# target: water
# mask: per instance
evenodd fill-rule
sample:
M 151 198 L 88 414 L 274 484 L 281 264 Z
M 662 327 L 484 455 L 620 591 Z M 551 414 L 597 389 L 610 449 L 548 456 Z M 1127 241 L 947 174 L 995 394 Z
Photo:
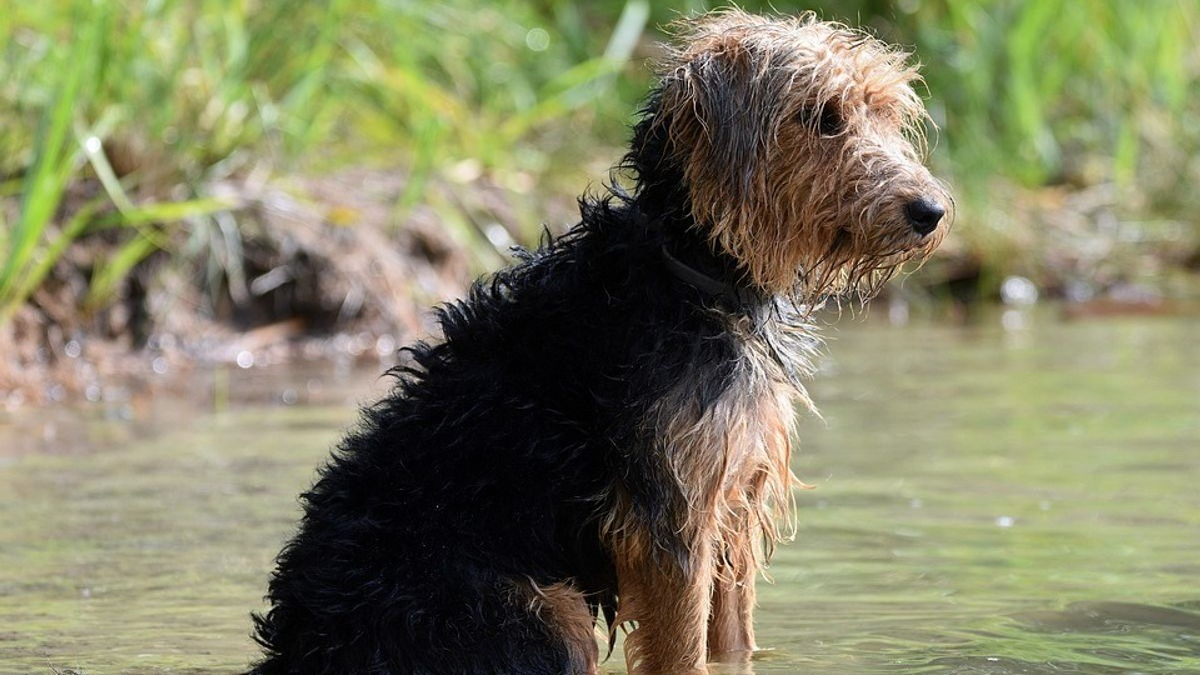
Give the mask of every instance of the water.
M 843 320 L 831 337 L 824 369 L 810 387 L 825 419 L 804 418 L 795 470 L 816 489 L 798 494 L 799 524 L 795 542 L 780 548 L 760 595 L 756 673 L 999 675 L 1065 673 L 1171 675 L 1200 674 L 1200 322 L 1192 318 L 1063 323 L 1039 314 L 1004 330 L 998 317 L 967 327 L 932 325 L 888 326 L 879 321 Z M 376 395 L 383 383 L 372 374 L 234 372 L 196 377 L 200 390 L 218 383 L 209 404 L 135 400 L 118 410 L 51 411 L 0 421 L 0 673 L 225 673 L 235 672 L 255 656 L 246 614 L 259 606 L 271 558 L 294 525 L 297 493 L 310 482 L 313 467 L 353 417 L 352 403 Z M 603 670 L 622 672 L 617 656 Z

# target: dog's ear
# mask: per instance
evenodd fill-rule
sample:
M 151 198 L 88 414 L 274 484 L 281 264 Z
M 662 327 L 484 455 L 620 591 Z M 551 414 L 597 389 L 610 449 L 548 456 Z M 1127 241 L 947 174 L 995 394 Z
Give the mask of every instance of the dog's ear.
M 693 192 L 693 198 L 705 201 L 728 199 L 742 201 L 753 193 L 757 174 L 763 167 L 775 129 L 769 126 L 780 118 L 781 92 L 770 80 L 777 79 L 752 50 L 741 46 L 732 49 L 706 51 L 678 66 L 664 78 L 660 113 L 667 130 L 668 149 L 685 168 L 685 177 Z

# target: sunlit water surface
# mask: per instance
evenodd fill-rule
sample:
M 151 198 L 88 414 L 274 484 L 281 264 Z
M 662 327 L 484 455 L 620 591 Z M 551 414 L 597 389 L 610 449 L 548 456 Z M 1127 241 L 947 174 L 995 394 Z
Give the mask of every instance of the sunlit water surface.
M 1024 329 L 1004 331 L 998 318 L 967 327 L 888 324 L 844 318 L 830 338 L 822 370 L 810 388 L 825 421 L 806 415 L 794 469 L 815 490 L 799 492 L 796 541 L 779 549 L 761 594 L 755 673 L 1118 674 L 1200 674 L 1200 320 L 1170 319 L 1062 323 L 1040 314 Z M 314 466 L 354 416 L 353 404 L 376 396 L 385 384 L 372 373 L 293 371 L 282 373 L 250 371 L 196 375 L 197 389 L 216 392 L 206 405 L 155 399 L 84 411 L 50 411 L 0 419 L 0 673 L 232 673 L 254 658 L 247 612 L 259 607 L 271 560 L 298 517 L 296 495 L 310 483 Z M 622 673 L 619 653 L 603 668 Z

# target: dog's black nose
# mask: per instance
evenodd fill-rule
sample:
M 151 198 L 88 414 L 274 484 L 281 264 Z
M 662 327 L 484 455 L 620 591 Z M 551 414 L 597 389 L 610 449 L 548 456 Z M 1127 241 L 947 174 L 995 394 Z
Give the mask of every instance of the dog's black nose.
M 905 212 L 909 222 L 914 231 L 923 236 L 927 235 L 935 230 L 940 220 L 945 214 L 945 209 L 935 201 L 922 197 L 908 203 L 905 207 Z

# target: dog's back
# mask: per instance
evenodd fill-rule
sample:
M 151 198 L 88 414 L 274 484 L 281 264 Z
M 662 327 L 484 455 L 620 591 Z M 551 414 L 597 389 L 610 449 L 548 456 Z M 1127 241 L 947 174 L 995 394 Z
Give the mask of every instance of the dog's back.
M 346 438 L 304 499 L 305 515 L 299 533 L 282 552 L 268 593 L 272 609 L 257 620 L 258 637 L 268 654 L 255 673 L 572 673 L 596 659 L 593 617 L 616 610 L 616 572 L 603 535 L 619 502 L 635 502 L 638 518 L 659 528 L 663 555 L 686 559 L 687 549 L 670 551 L 681 495 L 671 493 L 647 416 L 682 380 L 694 381 L 696 404 L 710 406 L 730 388 L 744 350 L 694 289 L 670 274 L 661 261 L 662 234 L 629 215 L 630 206 L 602 201 L 586 206 L 584 222 L 572 233 L 474 288 L 469 298 L 440 310 L 444 341 L 412 348 L 410 363 L 396 371 L 397 385 L 391 396 L 364 411 L 361 427 Z M 587 629 L 567 628 L 546 619 L 548 613 L 570 614 Z

